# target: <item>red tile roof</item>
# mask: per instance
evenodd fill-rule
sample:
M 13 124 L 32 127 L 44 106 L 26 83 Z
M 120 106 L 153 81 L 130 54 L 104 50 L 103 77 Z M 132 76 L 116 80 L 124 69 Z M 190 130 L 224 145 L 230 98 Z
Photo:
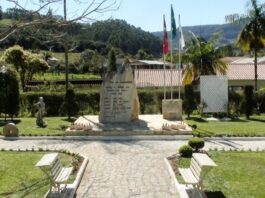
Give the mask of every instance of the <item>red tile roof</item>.
M 164 85 L 164 70 L 162 69 L 135 69 L 134 72 L 135 82 L 137 87 L 163 87 Z M 179 81 L 179 73 L 177 70 L 173 69 L 172 72 L 172 82 L 173 86 L 177 86 Z M 171 85 L 171 70 L 167 69 L 168 70 L 165 70 L 166 79 L 165 77 L 166 83 L 166 87 L 172 86 Z
M 134 72 L 135 78 L 135 82 L 137 87 L 163 87 L 164 85 L 164 70 L 162 69 L 135 69 Z M 233 81 L 234 80 L 254 80 L 254 64 L 229 64 L 228 67 L 227 75 L 229 80 Z M 258 67 L 258 80 L 265 80 L 265 64 L 259 64 Z M 179 73 L 177 70 L 173 69 L 172 76 L 173 86 L 178 86 L 179 84 Z M 165 77 L 166 83 L 166 87 L 170 87 L 171 85 L 171 70 L 167 69 L 166 71 L 165 69 L 166 75 L 166 79 Z M 182 76 L 181 74 L 181 78 L 182 80 Z
M 230 80 L 254 80 L 254 64 L 230 64 L 229 66 L 228 64 L 228 69 L 227 73 L 229 81 Z M 265 65 L 263 64 L 259 64 L 257 69 L 258 75 L 258 79 L 261 80 L 265 80 Z

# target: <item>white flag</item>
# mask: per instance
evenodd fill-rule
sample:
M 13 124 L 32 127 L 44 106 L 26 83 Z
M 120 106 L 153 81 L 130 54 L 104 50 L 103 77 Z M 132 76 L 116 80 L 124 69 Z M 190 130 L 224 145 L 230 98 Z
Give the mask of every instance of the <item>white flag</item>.
M 185 46 L 185 41 L 183 32 L 181 27 L 180 16 L 179 14 L 179 46 L 181 50 L 183 50 Z

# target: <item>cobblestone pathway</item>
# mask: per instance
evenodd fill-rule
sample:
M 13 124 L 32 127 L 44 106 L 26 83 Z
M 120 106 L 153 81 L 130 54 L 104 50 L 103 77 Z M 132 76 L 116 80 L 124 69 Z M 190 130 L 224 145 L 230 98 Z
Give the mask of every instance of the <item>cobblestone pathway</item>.
M 136 198 L 174 198 L 178 198 L 178 193 L 172 183 L 164 162 L 164 158 L 176 153 L 178 147 L 186 143 L 186 141 L 107 141 L 103 142 L 97 141 L 74 141 L 52 140 L 25 140 L 9 141 L 0 139 L 0 148 L 25 149 L 37 148 L 62 149 L 66 149 L 87 156 L 90 160 L 84 176 L 77 192 L 77 198 L 85 197 L 94 198 L 125 198 L 129 197 Z M 265 149 L 265 141 L 243 141 L 221 140 L 211 140 L 206 143 L 205 149 L 215 148 L 220 149 L 243 149 L 248 150 Z

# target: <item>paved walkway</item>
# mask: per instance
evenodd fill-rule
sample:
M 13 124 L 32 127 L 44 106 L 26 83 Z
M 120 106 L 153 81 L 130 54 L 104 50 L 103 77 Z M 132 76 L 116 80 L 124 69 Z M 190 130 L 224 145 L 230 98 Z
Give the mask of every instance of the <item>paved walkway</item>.
M 178 194 L 170 177 L 163 159 L 168 156 L 176 153 L 179 146 L 188 143 L 184 140 L 174 141 L 107 141 L 103 142 L 97 141 L 74 141 L 52 140 L 19 140 L 9 141 L 0 139 L 0 148 L 11 149 L 29 149 L 33 148 L 65 149 L 82 154 L 88 157 L 90 161 L 86 170 L 80 186 L 77 192 L 77 197 L 104 198 L 113 197 L 123 198 L 127 197 L 138 198 L 162 198 L 177 198 Z M 223 149 L 227 150 L 234 149 L 246 149 L 261 150 L 265 149 L 265 141 L 259 140 L 252 141 L 214 140 L 210 140 L 206 142 L 205 149 Z

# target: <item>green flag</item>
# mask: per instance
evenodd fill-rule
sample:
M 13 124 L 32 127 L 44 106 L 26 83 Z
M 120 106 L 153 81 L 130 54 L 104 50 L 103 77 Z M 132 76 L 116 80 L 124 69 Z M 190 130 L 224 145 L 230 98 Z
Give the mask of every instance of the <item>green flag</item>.
M 174 15 L 174 11 L 172 5 L 171 6 L 171 25 L 172 39 L 176 38 L 177 32 L 175 19 Z

